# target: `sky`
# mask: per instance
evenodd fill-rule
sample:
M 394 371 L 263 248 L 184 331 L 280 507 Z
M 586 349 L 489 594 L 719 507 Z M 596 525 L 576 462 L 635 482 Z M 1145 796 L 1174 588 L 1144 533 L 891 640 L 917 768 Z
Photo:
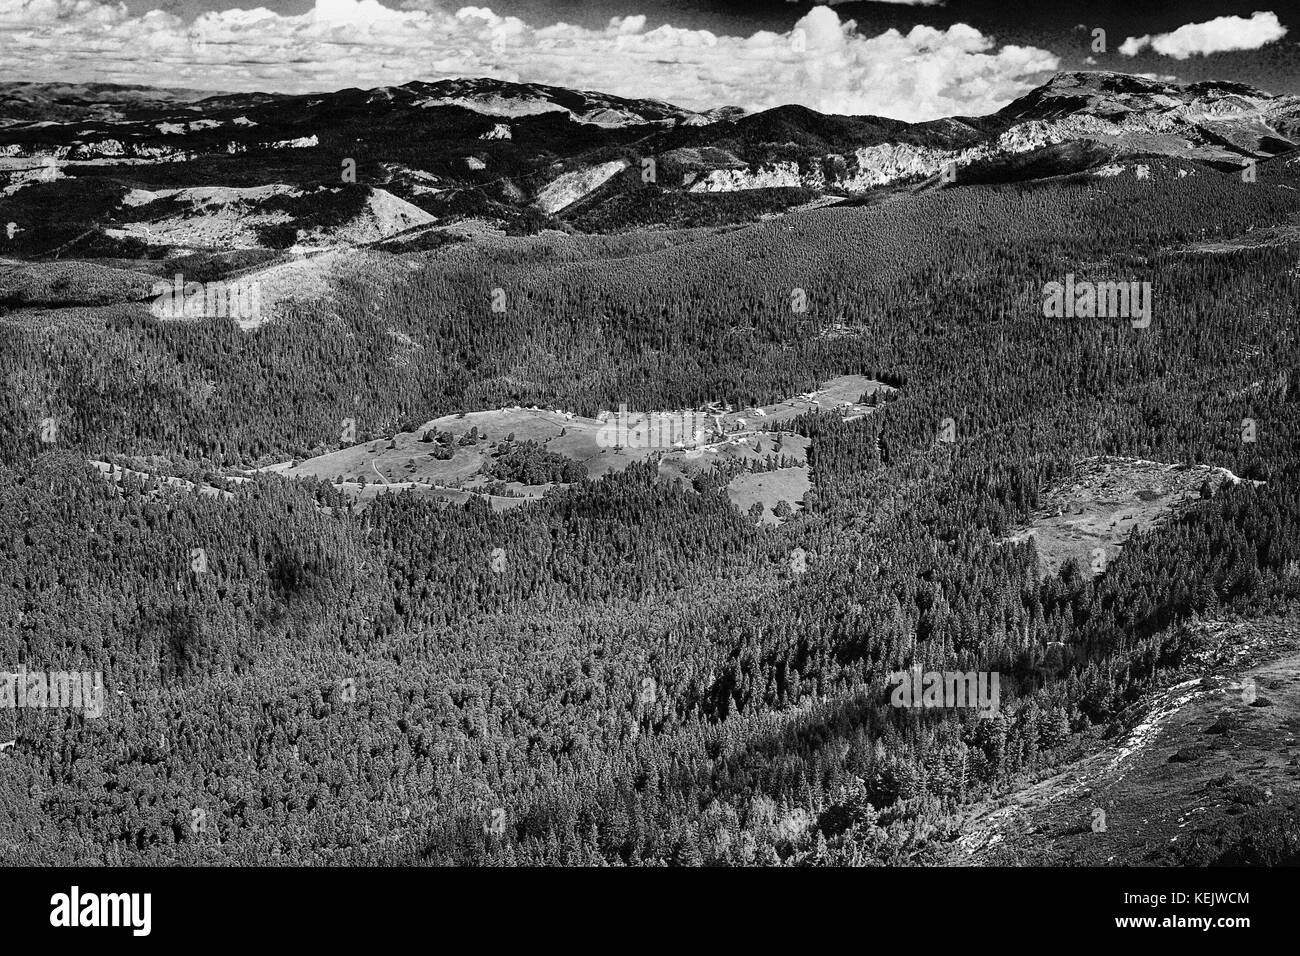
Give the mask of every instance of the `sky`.
M 992 112 L 1060 70 L 1116 70 L 1188 82 L 1216 78 L 1248 83 L 1273 92 L 1300 92 L 1300 4 L 1295 0 L 1015 0 L 892 0 L 888 2 L 797 2 L 789 0 L 479 0 L 482 6 L 436 0 L 262 0 L 261 6 L 242 0 L 0 0 L 0 81 L 109 82 L 220 91 L 310 92 L 355 87 L 367 88 L 454 76 L 487 76 L 665 100 L 694 110 L 732 104 L 755 110 L 795 102 L 827 113 L 884 115 L 909 121 Z

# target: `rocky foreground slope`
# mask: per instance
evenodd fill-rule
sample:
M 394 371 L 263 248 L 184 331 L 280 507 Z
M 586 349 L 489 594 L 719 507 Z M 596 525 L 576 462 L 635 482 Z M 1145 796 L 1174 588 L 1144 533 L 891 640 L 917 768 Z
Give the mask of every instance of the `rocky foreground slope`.
M 1198 649 L 1183 675 L 1134 703 L 1108 738 L 1096 741 L 1080 759 L 970 811 L 943 862 L 960 865 L 1297 865 L 1300 855 L 1300 621 L 1289 617 L 1245 622 L 1206 621 L 1192 627 Z

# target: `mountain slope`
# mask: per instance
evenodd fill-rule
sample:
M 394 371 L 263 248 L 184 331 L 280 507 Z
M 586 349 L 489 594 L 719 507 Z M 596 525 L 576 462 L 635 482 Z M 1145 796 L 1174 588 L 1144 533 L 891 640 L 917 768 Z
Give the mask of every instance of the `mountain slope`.
M 700 114 L 655 101 L 486 79 L 460 79 L 313 95 L 229 94 L 196 99 L 185 91 L 9 86 L 0 93 L 0 220 L 17 223 L 21 238 L 6 237 L 5 254 L 38 257 L 85 233 L 104 234 L 107 203 L 118 220 L 130 212 L 114 205 L 122 194 L 208 188 L 266 189 L 278 185 L 312 197 L 324 209 L 336 204 L 333 191 L 353 183 L 381 189 L 440 223 L 479 218 L 527 233 L 548 226 L 583 231 L 618 231 L 659 215 L 678 225 L 740 222 L 814 201 L 866 197 L 885 188 L 1035 180 L 1159 156 L 1229 168 L 1291 152 L 1300 140 L 1300 96 L 1274 96 L 1239 84 L 1203 83 L 1182 86 L 1116 73 L 1062 73 L 990 116 L 949 118 L 913 124 L 881 117 L 824 115 L 801 106 L 783 106 L 748 116 L 728 107 Z M 314 232 L 312 200 L 279 212 L 280 242 L 297 229 Z M 29 221 L 53 201 L 63 232 L 43 244 Z M 674 198 L 759 193 L 761 202 Z M 140 239 L 142 231 L 114 223 L 109 240 Z M 58 202 L 78 189 L 96 195 L 94 201 Z
M 1208 622 L 1197 627 L 1201 670 L 1133 705 L 1127 727 L 1088 756 L 1003 799 L 973 808 L 948 862 L 966 865 L 1294 865 L 1300 861 L 1300 844 L 1295 827 L 1300 815 L 1300 748 L 1295 737 L 1300 724 L 1300 631 L 1294 619 L 1263 619 L 1252 622 Z

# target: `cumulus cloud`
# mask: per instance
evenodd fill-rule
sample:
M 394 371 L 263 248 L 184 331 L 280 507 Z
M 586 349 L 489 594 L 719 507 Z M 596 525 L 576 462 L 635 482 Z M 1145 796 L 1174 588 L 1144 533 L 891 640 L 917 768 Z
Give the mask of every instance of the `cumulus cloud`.
M 904 5 L 929 6 L 935 6 L 944 4 L 947 0 L 875 0 L 875 2 L 888 3 Z M 825 4 L 833 6 L 837 4 L 856 2 L 860 2 L 860 0 L 822 0 Z M 788 0 L 788 2 L 798 2 L 798 0 Z
M 1203 55 L 1222 52 L 1258 49 L 1283 37 L 1288 29 L 1281 25 L 1276 14 L 1269 12 L 1256 12 L 1249 18 L 1234 16 L 1224 16 L 1202 23 L 1187 24 L 1169 33 L 1127 38 L 1119 48 L 1119 52 L 1130 57 L 1149 47 L 1158 53 L 1182 60 L 1198 54 Z
M 397 9 L 375 0 L 318 0 L 309 12 L 290 17 L 262 8 L 208 12 L 189 24 L 162 10 L 131 17 L 123 4 L 81 0 L 0 0 L 0 38 L 9 78 L 132 83 L 238 91 L 261 90 L 299 92 L 388 85 L 453 76 L 486 76 L 660 99 L 697 109 L 736 104 L 753 110 L 793 103 L 832 113 L 884 115 L 909 120 L 992 111 L 1022 93 L 1060 62 L 1049 50 L 1004 44 L 963 23 L 942 29 L 922 25 L 866 37 L 828 6 L 814 7 L 787 32 L 759 31 L 745 38 L 665 25 L 647 31 L 645 15 L 617 17 L 600 29 L 560 23 L 538 28 L 483 7 L 443 8 L 439 0 L 404 0 Z

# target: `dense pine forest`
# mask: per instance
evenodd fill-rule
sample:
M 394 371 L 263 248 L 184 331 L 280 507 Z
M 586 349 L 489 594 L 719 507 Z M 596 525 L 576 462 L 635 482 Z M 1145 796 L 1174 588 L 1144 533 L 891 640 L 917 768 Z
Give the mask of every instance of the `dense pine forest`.
M 721 865 L 892 865 L 933 862 L 955 835 L 959 807 L 1011 788 L 1116 730 L 1127 706 L 1177 672 L 1198 648 L 1195 620 L 1284 613 L 1300 595 L 1300 268 L 1295 233 L 1266 231 L 1300 215 L 1300 165 L 1263 162 L 1256 183 L 1194 163 L 1151 159 L 1151 178 L 1081 176 L 1029 184 L 950 187 L 875 205 L 810 211 L 739 227 L 575 237 L 548 232 L 485 249 L 467 243 L 393 260 L 391 273 L 249 333 L 222 319 L 161 323 L 138 304 L 0 314 L 0 662 L 103 672 L 109 704 L 99 721 L 55 710 L 0 711 L 0 738 L 21 740 L 0 777 L 0 860 L 46 863 L 289 863 Z M 171 472 L 196 478 L 336 449 L 345 419 L 365 442 L 459 411 L 533 404 L 579 412 L 772 403 L 845 373 L 865 374 L 898 390 L 870 414 L 847 422 L 831 411 L 801 415 L 791 429 L 809 438 L 813 486 L 798 516 L 768 527 L 732 506 L 717 483 L 666 481 L 650 461 L 597 479 L 523 441 L 497 462 L 500 479 L 569 483 L 509 512 L 391 493 L 360 509 L 331 484 L 262 474 L 214 498 L 138 478 L 106 482 L 86 459 L 161 455 Z M 1006 541 L 1080 458 L 1103 455 L 1226 468 L 1243 480 L 1214 482 L 1167 523 L 1132 536 L 1101 574 L 1040 575 L 1034 544 Z M 1004 693 L 995 717 L 890 707 L 884 675 L 911 668 L 999 671 Z M 1043 318 L 1041 287 L 1070 273 L 1153 284 L 1154 322 Z

